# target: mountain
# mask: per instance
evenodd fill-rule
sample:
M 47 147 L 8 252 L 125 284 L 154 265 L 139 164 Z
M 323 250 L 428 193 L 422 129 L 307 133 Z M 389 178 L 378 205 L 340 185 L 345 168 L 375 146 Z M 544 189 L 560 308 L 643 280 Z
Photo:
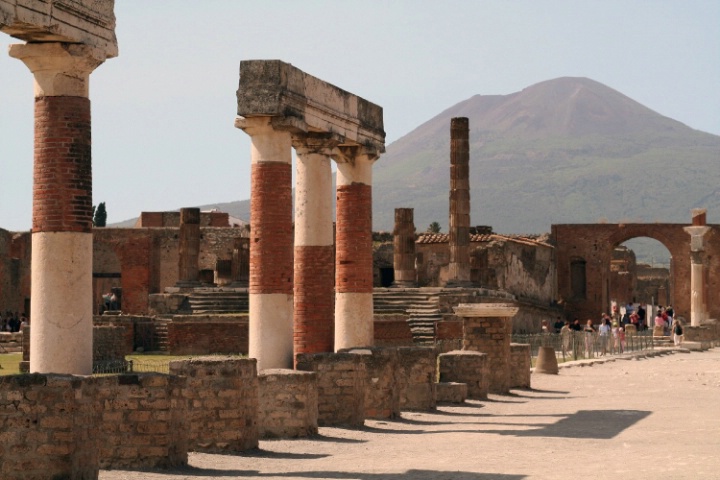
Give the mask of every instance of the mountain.
M 590 79 L 565 77 L 539 83 L 509 95 L 476 95 L 447 109 L 388 146 L 387 151 L 373 167 L 373 221 L 375 230 L 393 230 L 394 208 L 413 207 L 417 229 L 422 232 L 432 222 L 437 220 L 445 231 L 448 223 L 450 118 L 469 117 L 470 128 L 471 225 L 492 225 L 495 231 L 506 233 L 546 233 L 554 223 L 638 222 L 689 222 L 691 208 L 708 208 L 711 216 L 720 209 L 720 137 L 692 129 L 681 123 L 658 114 L 615 90 Z M 201 209 L 218 208 L 240 218 L 249 218 L 248 200 L 223 204 L 203 205 Z
M 448 209 L 450 122 L 451 117 L 469 117 L 470 127 L 471 225 L 493 225 L 496 231 L 507 233 L 547 232 L 553 223 L 593 223 L 602 221 L 689 222 L 691 208 L 720 209 L 720 137 L 694 130 L 681 123 L 660 115 L 612 89 L 587 78 L 561 78 L 537 84 L 515 93 L 503 96 L 474 96 L 449 108 L 390 145 L 374 168 L 374 229 L 391 229 L 395 207 L 415 207 L 415 224 L 422 231 L 433 220 L 447 228 Z

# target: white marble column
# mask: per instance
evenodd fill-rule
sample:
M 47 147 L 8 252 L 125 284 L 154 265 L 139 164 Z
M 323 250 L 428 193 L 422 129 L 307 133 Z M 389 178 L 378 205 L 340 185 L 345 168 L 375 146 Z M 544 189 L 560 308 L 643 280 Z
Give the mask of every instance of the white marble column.
M 59 373 L 88 375 L 92 373 L 93 349 L 92 263 L 93 253 L 92 214 L 91 129 L 90 121 L 89 76 L 105 59 L 96 57 L 97 51 L 80 44 L 50 43 L 10 45 L 10 56 L 23 61 L 33 74 L 35 82 L 35 130 L 31 286 L 31 348 L 30 371 L 40 373 Z

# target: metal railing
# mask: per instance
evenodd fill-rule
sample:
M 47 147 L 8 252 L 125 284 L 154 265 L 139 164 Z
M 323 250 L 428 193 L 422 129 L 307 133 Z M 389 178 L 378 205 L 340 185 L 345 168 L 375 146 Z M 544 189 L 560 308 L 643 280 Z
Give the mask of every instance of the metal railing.
M 113 374 L 136 373 L 152 372 L 169 374 L 169 364 L 171 360 L 167 360 L 159 360 L 147 361 L 133 360 L 107 361 L 95 362 L 93 365 L 93 374 Z
M 597 333 L 583 332 L 572 332 L 561 334 L 550 333 L 544 334 L 520 335 L 512 335 L 512 342 L 531 345 L 531 357 L 536 359 L 540 346 L 553 347 L 559 362 L 596 358 L 609 355 L 616 355 L 624 353 L 641 351 L 654 349 L 654 342 L 651 329 L 646 331 L 626 334 L 623 342 L 620 337 L 611 335 L 604 336 Z

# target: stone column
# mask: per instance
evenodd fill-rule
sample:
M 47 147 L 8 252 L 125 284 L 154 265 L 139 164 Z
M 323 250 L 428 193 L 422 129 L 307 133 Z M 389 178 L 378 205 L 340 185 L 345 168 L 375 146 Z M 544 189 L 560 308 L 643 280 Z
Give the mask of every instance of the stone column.
M 92 215 L 91 126 L 89 91 L 89 74 L 105 60 L 94 55 L 95 50 L 80 44 L 37 43 L 10 46 L 10 56 L 22 60 L 35 76 L 35 132 L 31 280 L 31 296 L 32 325 L 30 372 L 88 375 L 92 373 L 93 339 L 92 260 L 93 256 Z
M 200 212 L 199 208 L 181 208 L 180 213 L 179 242 L 179 273 L 177 285 L 181 287 L 188 287 L 199 286 L 198 278 L 199 274 L 200 232 Z
M 331 148 L 337 143 L 325 139 L 304 136 L 293 139 L 297 157 L 296 176 L 295 229 L 294 308 L 294 357 L 302 353 L 320 353 L 333 351 L 334 335 L 334 259 L 332 203 L 333 198 L 332 173 L 329 154 Z
M 470 222 L 469 150 L 469 118 L 460 117 L 451 119 L 451 137 L 450 200 L 449 233 L 450 261 L 448 267 L 447 286 L 470 286 L 470 267 L 469 252 L 470 236 L 469 232 Z
M 293 333 L 293 242 L 292 219 L 292 153 L 291 136 L 289 132 L 272 128 L 270 117 L 252 117 L 237 120 L 235 125 L 251 136 L 251 209 L 249 295 L 249 356 L 258 360 L 258 370 L 292 367 Z
M 512 319 L 519 309 L 515 304 L 461 304 L 454 308 L 455 314 L 463 319 L 463 341 L 462 350 L 482 352 L 488 354 L 489 380 L 489 393 L 507 393 L 510 388 L 510 363 L 512 324 Z
M 704 237 L 710 229 L 706 224 L 706 209 L 694 209 L 692 212 L 692 226 L 683 229 L 691 235 L 691 299 L 690 303 L 691 309 L 690 315 L 691 319 L 691 326 L 700 326 L 707 318 L 707 307 L 704 260 Z
M 338 149 L 336 156 L 338 161 L 337 180 L 336 224 L 336 243 L 335 350 L 373 345 L 374 338 L 373 327 L 373 275 L 372 252 L 372 166 L 378 155 L 358 147 Z
M 415 260 L 415 239 L 414 210 L 411 208 L 395 208 L 395 225 L 393 233 L 393 250 L 394 286 L 401 287 L 417 287 Z

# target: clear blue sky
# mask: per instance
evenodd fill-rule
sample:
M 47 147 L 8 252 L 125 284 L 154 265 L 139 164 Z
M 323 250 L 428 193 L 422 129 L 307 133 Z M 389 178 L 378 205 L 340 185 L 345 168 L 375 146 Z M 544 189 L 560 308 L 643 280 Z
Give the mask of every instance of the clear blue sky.
M 125 220 L 140 213 L 249 198 L 249 138 L 233 126 L 239 62 L 244 59 L 280 59 L 382 106 L 389 144 L 443 110 L 476 94 L 508 94 L 542 81 L 563 76 L 586 76 L 617 90 L 656 111 L 700 130 L 720 135 L 720 2 L 709 0 L 588 0 L 580 1 L 435 0 L 249 1 L 117 0 L 116 11 L 120 56 L 99 67 L 92 76 L 94 203 L 106 201 L 110 222 Z M 0 229 L 23 230 L 30 228 L 32 201 L 32 76 L 22 62 L 7 56 L 7 45 L 20 42 L 0 33 Z

